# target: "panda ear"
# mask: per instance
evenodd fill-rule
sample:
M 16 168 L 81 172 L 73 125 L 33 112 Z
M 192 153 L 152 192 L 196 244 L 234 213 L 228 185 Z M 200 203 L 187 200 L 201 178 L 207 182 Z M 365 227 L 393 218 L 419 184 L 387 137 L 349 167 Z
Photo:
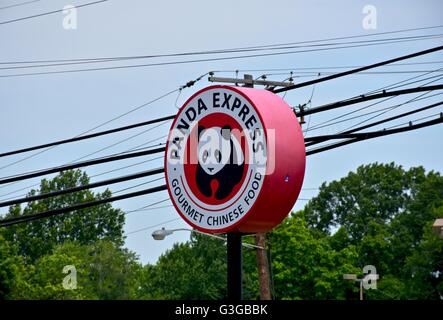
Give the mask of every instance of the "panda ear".
M 199 125 L 198 128 L 198 140 L 199 140 L 201 135 L 205 129 L 205 127 Z
M 231 127 L 228 125 L 226 125 L 221 128 L 221 133 L 222 137 L 226 140 L 229 140 L 231 136 Z

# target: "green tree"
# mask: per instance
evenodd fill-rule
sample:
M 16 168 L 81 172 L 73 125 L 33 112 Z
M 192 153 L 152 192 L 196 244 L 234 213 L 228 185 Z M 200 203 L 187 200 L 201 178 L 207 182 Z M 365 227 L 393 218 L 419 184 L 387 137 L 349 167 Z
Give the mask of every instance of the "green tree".
M 10 298 L 17 299 L 95 299 L 111 300 L 116 299 L 135 299 L 138 286 L 138 275 L 141 268 L 134 254 L 125 249 L 120 248 L 110 241 L 100 240 L 93 244 L 81 245 L 77 242 L 66 242 L 55 247 L 52 253 L 40 257 L 25 275 L 24 279 L 19 286 L 13 288 Z M 67 289 L 63 285 L 64 278 L 73 275 L 63 273 L 65 266 L 73 266 L 76 271 L 76 288 Z
M 304 209 L 309 227 L 331 239 L 330 243 L 335 248 L 355 247 L 358 254 L 357 266 L 361 268 L 365 265 L 375 265 L 380 276 L 378 283 L 379 289 L 368 291 L 367 298 L 386 299 L 392 298 L 405 299 L 424 299 L 439 298 L 441 291 L 441 277 L 434 276 L 441 269 L 441 240 L 431 234 L 430 227 L 436 217 L 443 217 L 443 213 L 439 207 L 443 205 L 443 177 L 438 173 L 431 171 L 427 173 L 421 166 L 406 170 L 394 164 L 375 164 L 360 166 L 355 172 L 351 172 L 344 178 L 321 186 L 318 196 L 311 200 Z
M 270 233 L 270 239 L 272 247 L 272 261 L 276 298 L 281 299 L 344 299 L 350 291 L 354 290 L 352 284 L 342 281 L 343 273 L 350 273 L 360 271 L 356 268 L 357 254 L 355 247 L 351 246 L 336 250 L 332 247 L 337 244 L 337 239 L 332 240 L 324 236 L 319 238 L 317 233 L 308 227 L 303 211 L 289 215 L 275 230 Z
M 377 283 L 377 290 L 365 290 L 365 299 L 440 299 L 443 295 L 443 241 L 430 230 L 435 218 L 443 218 L 443 179 L 438 172 L 427 172 L 421 167 L 406 169 L 394 164 L 375 164 L 362 166 L 342 179 L 323 184 L 318 195 L 311 200 L 303 210 L 292 214 L 268 235 L 268 245 L 271 250 L 275 297 L 279 299 L 358 299 L 358 287 L 355 282 L 343 281 L 343 273 L 355 273 L 361 278 L 363 265 L 375 265 L 380 277 Z M 156 264 L 140 265 L 134 254 L 122 248 L 124 214 L 107 204 L 93 208 L 6 228 L 0 230 L 0 298 L 25 299 L 220 299 L 226 298 L 226 247 L 225 242 L 205 236 L 193 234 L 188 242 L 176 245 L 160 257 Z M 110 192 L 96 193 L 86 191 L 30 203 L 22 210 L 19 206 L 11 207 L 8 216 L 34 213 L 110 196 Z M 248 299 L 258 299 L 258 286 L 255 250 L 243 249 L 244 297 Z M 79 171 L 68 171 L 51 180 L 43 180 L 40 188 L 30 194 L 44 193 L 89 183 L 87 176 Z M 61 285 L 65 275 L 61 272 L 67 264 L 77 268 L 78 281 L 76 290 L 67 290 Z M 245 242 L 252 242 L 253 237 L 244 237 Z
M 417 192 L 417 188 L 425 179 L 424 169 L 420 167 L 405 171 L 401 166 L 397 166 L 393 163 L 387 164 L 380 164 L 376 163 L 358 167 L 356 172 L 351 172 L 345 177 L 337 181 L 333 181 L 329 184 L 323 183 L 317 196 L 308 203 L 305 209 L 309 226 L 328 234 L 337 227 L 342 226 L 347 230 L 353 243 L 361 240 L 368 230 L 369 222 L 384 224 L 406 209 L 408 202 Z
M 169 250 L 159 258 L 158 262 L 154 265 L 145 265 L 141 275 L 139 297 L 143 299 L 220 299 L 226 297 L 226 248 L 222 241 L 205 236 L 199 235 L 192 235 L 191 240 L 185 243 L 176 244 Z
M 21 256 L 17 255 L 17 251 L 15 247 L 5 240 L 0 229 L 0 300 L 10 298 L 10 293 L 18 286 L 22 283 L 22 277 L 27 273 L 27 269 Z
M 89 208 L 13 226 L 7 228 L 4 233 L 5 239 L 16 246 L 20 255 L 31 261 L 35 261 L 40 257 L 51 252 L 54 247 L 67 241 L 76 241 L 81 245 L 91 244 L 98 240 L 108 240 L 119 246 L 123 245 L 124 241 L 123 235 L 124 215 L 121 210 L 113 208 L 111 204 L 103 204 Z M 101 193 L 95 193 L 89 190 L 77 192 L 41 200 L 29 202 L 24 209 L 17 205 L 10 208 L 6 218 L 33 214 L 45 211 L 110 197 L 112 193 L 108 190 Z M 32 190 L 29 195 L 43 194 L 89 184 L 89 177 L 79 170 L 72 170 L 63 172 L 51 180 L 42 179 L 39 190 Z
M 424 235 L 417 247 L 410 256 L 406 258 L 405 272 L 406 276 L 411 276 L 406 278 L 406 289 L 408 298 L 419 299 L 443 299 L 443 240 L 438 237 L 431 229 L 432 221 L 424 225 Z M 443 217 L 443 205 L 433 210 L 433 213 L 436 218 Z

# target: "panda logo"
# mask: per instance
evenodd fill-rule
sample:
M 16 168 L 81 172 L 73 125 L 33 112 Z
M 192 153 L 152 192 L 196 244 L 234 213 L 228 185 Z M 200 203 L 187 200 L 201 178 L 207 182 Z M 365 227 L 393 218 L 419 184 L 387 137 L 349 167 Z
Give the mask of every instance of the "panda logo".
M 240 144 L 233 134 L 230 126 L 227 125 L 223 127 L 217 127 L 205 128 L 202 126 L 198 126 L 198 161 L 196 173 L 196 180 L 198 189 L 204 196 L 209 197 L 215 196 L 216 200 L 222 200 L 229 196 L 235 186 L 241 181 L 245 166 L 243 153 Z

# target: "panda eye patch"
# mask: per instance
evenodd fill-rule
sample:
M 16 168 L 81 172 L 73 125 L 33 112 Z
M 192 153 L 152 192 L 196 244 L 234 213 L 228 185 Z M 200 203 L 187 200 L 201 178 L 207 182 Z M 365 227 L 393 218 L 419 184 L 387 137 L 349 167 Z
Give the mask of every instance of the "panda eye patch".
M 220 150 L 215 150 L 215 157 L 218 162 L 221 162 L 221 154 Z
M 202 158 L 203 162 L 207 162 L 206 161 L 209 155 L 209 152 L 206 150 L 205 150 L 202 155 Z

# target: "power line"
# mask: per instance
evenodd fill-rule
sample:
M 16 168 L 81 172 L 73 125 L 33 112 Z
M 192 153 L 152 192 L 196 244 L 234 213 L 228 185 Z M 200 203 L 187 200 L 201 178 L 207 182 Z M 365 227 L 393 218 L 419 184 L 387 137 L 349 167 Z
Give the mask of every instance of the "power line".
M 139 165 L 154 161 L 160 159 L 164 158 L 163 154 L 162 156 L 157 157 L 146 160 L 129 165 L 124 166 L 114 169 L 103 172 L 89 176 L 92 178 L 100 176 L 106 174 L 122 170 L 133 167 Z
M 118 132 L 145 126 L 160 122 L 174 119 L 175 115 L 174 115 L 164 117 L 150 120 L 133 124 L 112 129 L 91 134 L 87 135 L 79 136 L 73 138 L 55 141 L 50 143 L 43 144 L 31 147 L 20 149 L 12 151 L 6 152 L 0 154 L 0 158 L 21 153 L 28 152 L 41 149 L 59 145 L 93 138 Z
M 169 196 L 168 198 L 151 203 L 148 205 L 140 207 L 140 208 L 128 211 L 125 212 L 125 215 L 135 212 L 138 212 L 145 211 L 150 208 L 158 204 L 163 203 L 167 201 L 171 201 L 170 200 Z
M 331 122 L 360 111 L 367 109 L 372 106 L 376 105 L 391 99 L 396 96 L 393 96 L 357 109 L 327 120 L 317 124 L 306 130 L 309 131 L 316 130 L 325 127 L 329 126 L 333 124 L 339 123 L 348 120 L 343 120 L 332 123 Z M 373 90 L 362 95 L 367 95 L 373 93 L 379 92 L 389 88 L 392 89 L 405 86 L 419 82 L 431 79 L 436 79 L 426 83 L 423 85 L 427 85 L 443 78 L 439 75 L 433 76 L 427 78 L 406 83 L 405 82 L 421 77 L 429 73 L 427 73 L 422 75 L 406 79 L 387 86 L 385 86 L 379 89 Z M 408 101 L 418 101 L 417 97 Z M 356 118 L 354 117 L 349 119 Z M 401 85 L 399 84 L 404 83 Z M 438 95 L 440 94 L 435 94 Z
M 182 218 L 176 218 L 162 222 L 161 223 L 149 226 L 139 229 L 129 232 L 125 233 L 125 235 L 128 235 L 136 233 L 143 231 L 144 231 L 160 226 L 176 221 L 180 220 Z
M 55 74 L 63 74 L 83 72 L 124 69 L 131 68 L 150 67 L 172 65 L 177 65 L 193 63 L 208 62 L 230 60 L 242 59 L 283 55 L 313 52 L 329 50 L 333 50 L 353 48 L 399 43 L 422 40 L 427 40 L 437 38 L 436 36 L 410 40 L 404 40 L 388 41 L 380 43 L 371 43 L 358 45 L 340 46 L 328 48 L 324 48 L 303 50 L 279 52 L 233 56 L 201 59 L 185 60 L 177 60 L 173 61 L 144 64 L 126 65 L 119 66 L 101 67 L 82 69 L 77 69 L 53 71 L 34 72 L 28 73 L 23 73 L 4 75 L 0 75 L 0 78 L 4 78 L 28 76 L 46 75 Z
M 422 97 L 425 96 L 429 94 L 431 92 L 426 92 L 414 98 L 407 101 L 403 104 L 399 104 L 392 107 L 386 110 L 382 110 L 382 111 L 374 115 L 355 124 L 351 126 L 344 130 L 342 131 L 347 131 L 354 132 L 359 130 L 355 130 L 352 128 L 357 128 L 355 127 L 362 128 L 366 126 L 360 127 L 358 127 L 358 126 L 371 120 L 381 116 L 382 115 L 394 110 L 402 106 L 403 105 L 425 99 L 425 98 Z M 430 96 L 426 98 L 429 98 L 433 96 Z M 358 129 L 361 130 L 363 129 Z M 339 132 L 342 133 L 344 132 Z
M 121 118 L 127 115 L 139 110 L 160 100 L 176 92 L 192 86 L 199 81 L 209 73 L 206 73 L 193 80 L 188 81 L 186 84 L 182 85 L 178 88 L 165 93 L 160 96 L 127 111 L 106 121 L 87 130 L 81 133 L 73 138 L 77 138 L 93 131 L 104 126 Z M 56 147 L 56 144 L 45 149 L 40 151 L 21 159 L 15 161 L 1 167 L 0 166 L 0 170 L 9 167 L 27 160 L 39 155 Z M 127 130 L 124 128 L 123 126 L 122 130 Z M 108 134 L 109 133 L 103 133 Z
M 436 94 L 426 97 L 420 97 L 429 93 L 427 92 L 417 97 L 396 105 L 387 107 L 377 110 L 373 111 L 363 114 L 344 119 L 334 122 L 320 126 L 314 128 L 306 131 L 310 131 L 315 130 L 334 125 L 348 121 L 352 120 L 369 115 L 376 114 L 374 113 L 379 114 L 381 115 L 383 111 L 389 111 L 393 110 L 398 107 L 409 104 L 410 103 L 419 101 L 432 98 L 439 95 L 442 95 L 443 93 L 440 93 Z M 352 129 L 352 132 L 362 130 L 360 127 L 358 128 Z M 306 146 L 309 146 L 316 143 L 313 142 L 311 143 L 307 143 Z M 371 123 L 372 124 L 366 125 L 369 127 L 376 125 Z M 347 129 L 346 131 L 342 133 L 350 133 Z M 375 103 L 370 105 L 370 106 L 375 105 Z
M 165 151 L 165 147 L 159 148 L 136 152 L 117 155 L 113 155 L 101 158 L 95 159 L 90 160 L 77 163 L 55 167 L 48 169 L 41 170 L 14 176 L 6 177 L 0 179 L 0 184 L 4 184 L 6 183 L 29 179 L 30 178 L 41 176 L 66 170 L 69 170 L 87 166 L 116 161 L 137 157 L 158 153 Z
M 320 70 L 318 72 L 322 73 L 321 70 L 336 69 L 344 69 L 359 68 L 364 67 L 360 65 L 358 66 L 353 65 L 351 66 L 332 66 L 310 67 L 304 67 L 282 68 L 258 69 L 249 69 L 227 70 L 218 70 L 219 73 L 245 72 L 255 72 L 278 71 L 289 71 L 296 72 L 304 70 Z M 383 67 L 396 67 L 400 66 L 421 65 L 426 65 L 439 64 L 443 63 L 443 61 L 424 61 L 426 62 L 421 62 L 399 63 L 395 63 L 391 65 L 387 65 Z M 284 75 L 288 73 L 267 73 L 264 75 Z
M 31 0 L 33 1 L 29 1 L 16 4 L 0 7 L 0 10 L 8 9 L 10 8 L 22 6 L 33 3 L 41 1 L 42 0 Z
M 114 154 L 115 155 L 127 154 L 131 151 L 140 151 L 154 148 L 159 147 L 167 143 L 159 143 L 146 146 L 147 147 L 139 148 L 138 147 L 146 145 L 154 141 L 165 138 L 167 136 L 162 136 L 157 138 L 156 138 L 132 148 L 122 152 Z M 129 165 L 124 166 L 116 169 L 110 170 L 97 174 L 90 176 L 91 178 L 105 174 L 121 170 L 135 166 L 141 164 L 149 162 L 163 158 L 163 156 L 158 157 L 142 161 L 135 164 Z M 40 185 L 37 183 L 32 185 L 22 188 L 14 190 L 10 192 L 0 195 L 0 198 L 26 189 L 34 187 Z M 1 186 L 0 188 L 2 188 L 18 183 L 18 182 L 14 182 Z M 72 164 L 74 162 L 69 162 L 64 165 Z M 11 197 L 13 198 L 3 199 L 4 200 L 8 200 L 16 197 Z M 23 194 L 20 196 L 25 196 L 28 194 Z M 32 172 L 39 172 L 38 170 Z M 13 175 L 16 176 L 18 175 Z
M 25 222 L 27 222 L 49 217 L 59 215 L 66 213 L 91 207 L 103 204 L 122 200 L 149 194 L 166 190 L 168 186 L 164 185 L 155 187 L 122 195 L 82 203 L 78 203 L 74 205 L 67 207 L 50 210 L 34 214 L 26 215 L 15 217 L 5 218 L 0 221 L 0 227 L 3 227 Z
M 149 184 L 153 182 L 160 181 L 158 180 L 166 179 L 163 176 L 155 179 L 152 179 L 148 181 L 135 185 L 121 189 L 117 190 L 118 191 L 113 191 L 112 194 L 117 194 L 127 190 L 133 189 L 141 186 Z
M 372 106 L 379 104 L 391 99 L 395 98 L 395 96 L 391 96 L 374 103 L 368 105 L 346 113 L 328 120 L 320 123 L 312 127 L 307 131 L 315 130 L 352 119 L 360 117 L 365 115 L 357 116 L 331 123 L 333 121 L 354 113 L 367 109 Z M 439 75 L 433 76 L 427 78 L 405 83 L 407 81 L 421 77 L 427 74 L 427 73 L 420 76 L 409 78 L 401 81 L 364 94 L 365 95 L 382 91 L 389 88 L 392 89 L 402 87 L 419 82 L 431 79 L 433 80 L 425 83 L 420 86 L 421 87 L 428 85 L 437 81 L 441 80 L 443 77 Z M 440 93 L 429 96 L 425 98 L 421 98 L 421 97 L 429 94 L 431 92 L 426 92 L 412 99 L 392 107 L 389 107 L 387 112 L 395 109 L 406 104 L 417 101 L 430 98 L 442 94 Z M 387 108 L 375 111 L 372 113 L 377 113 L 381 111 Z M 360 124 L 364 122 L 358 123 Z M 399 84 L 404 83 L 401 85 Z
M 130 165 L 123 166 L 115 169 L 110 170 L 96 174 L 90 176 L 90 178 L 98 177 L 99 176 L 110 173 L 122 170 L 153 161 L 164 158 L 164 156 L 161 156 L 135 163 Z M 19 192 L 20 191 L 39 186 L 40 184 L 41 183 L 37 183 L 23 188 L 17 189 L 13 191 L 0 195 L 0 198 L 3 198 L 8 195 Z M 5 201 L 17 198 L 18 197 L 24 197 L 28 195 L 28 193 L 25 193 L 20 195 L 3 199 L 1 199 L 1 201 Z
M 270 45 L 265 48 L 250 48 L 226 49 L 190 52 L 175 53 L 169 54 L 146 55 L 118 57 L 99 58 L 64 60 L 49 60 L 49 62 L 41 64 L 38 62 L 3 62 L 0 64 L 15 64 L 15 66 L 5 67 L 0 67 L 0 70 L 11 70 L 35 68 L 69 66 L 75 65 L 90 64 L 116 62 L 132 60 L 177 57 L 187 56 L 223 54 L 264 51 L 268 51 L 285 50 L 310 47 L 327 47 L 345 45 L 366 43 L 373 44 L 382 44 L 386 42 L 398 41 L 403 40 L 408 41 L 438 38 L 442 36 L 442 34 L 434 34 L 430 35 L 425 35 L 404 37 L 381 39 L 365 40 L 361 41 L 343 42 L 298 46 L 300 45 L 281 46 L 275 45 Z M 18 67 L 17 64 L 21 64 Z
M 167 189 L 166 185 L 160 186 L 135 192 L 119 196 L 110 197 L 106 199 L 102 199 L 84 203 L 81 203 L 68 207 L 56 209 L 29 215 L 24 215 L 17 217 L 13 217 L 0 220 L 0 227 L 8 226 L 16 224 L 35 220 L 62 214 L 69 212 L 86 208 L 102 204 L 152 193 L 162 191 Z M 395 129 L 364 133 L 360 134 L 335 135 L 335 137 L 329 137 L 332 138 L 350 138 L 350 139 L 339 143 L 307 151 L 307 156 L 342 146 L 348 144 L 360 141 L 397 133 L 409 131 L 437 124 L 443 123 L 443 117 L 415 125 L 410 125 L 407 127 Z
M 125 154 L 86 161 L 69 165 L 66 165 L 44 170 L 28 173 L 22 175 L 7 177 L 0 179 L 0 184 L 23 180 L 51 173 L 87 166 L 113 161 L 150 154 L 162 152 L 166 149 L 163 147 L 145 151 L 137 152 L 129 154 Z M 340 107 L 361 102 L 380 98 L 388 96 L 407 94 L 416 92 L 429 91 L 443 89 L 443 85 L 436 85 L 434 86 L 430 86 L 406 89 L 394 91 L 386 91 L 379 94 L 370 95 L 343 101 L 307 110 L 302 112 L 298 112 L 297 116 L 309 114 L 329 110 Z
M 424 99 L 422 97 L 427 95 L 431 92 L 430 91 L 422 94 L 401 104 L 394 106 L 391 108 L 375 115 L 356 124 L 352 126 L 345 130 L 345 131 L 349 131 L 353 128 L 364 123 L 369 121 L 386 113 L 396 109 L 403 105 L 416 101 Z M 419 82 L 431 79 L 433 80 L 427 82 L 419 86 L 419 87 L 423 87 L 430 84 L 440 80 L 443 79 L 443 77 L 440 76 L 436 79 L 432 79 L 437 76 L 433 76 L 420 80 L 418 80 L 418 83 Z M 394 86 L 396 87 L 391 87 L 391 89 L 393 88 L 402 87 L 400 86 Z M 390 99 L 389 98 L 382 100 L 384 101 L 388 99 Z M 429 98 L 433 96 L 430 96 L 426 98 Z M 439 69 L 435 71 L 442 70 L 440 69 Z M 414 83 L 417 82 L 417 81 L 412 82 Z M 363 109 L 365 108 L 361 108 L 359 109 Z M 407 83 L 410 84 L 412 83 Z
M 383 91 L 382 93 L 378 93 L 369 95 L 365 95 L 358 97 L 345 100 L 324 105 L 314 108 L 296 112 L 296 116 L 303 116 L 316 113 L 330 110 L 350 105 L 381 98 L 393 96 L 399 96 L 405 94 L 409 94 L 418 92 L 439 90 L 443 89 L 443 85 L 438 85 L 426 86 L 390 91 Z
M 128 141 L 155 129 L 167 123 L 165 121 L 154 126 L 125 138 L 111 144 L 92 152 L 78 158 L 70 162 L 70 163 L 82 160 L 88 157 L 109 149 L 120 144 Z M 159 139 L 154 139 L 142 144 L 143 145 L 148 144 L 154 141 L 158 140 Z
M 165 121 L 174 119 L 176 115 L 172 115 L 164 117 L 155 119 L 147 121 L 133 124 L 92 134 L 80 136 L 77 136 L 73 138 L 61 140 L 49 143 L 26 148 L 16 150 L 2 153 L 0 154 L 0 158 L 3 157 L 17 154 L 46 148 L 68 143 L 84 140 L 101 136 L 114 133 L 131 129 Z M 306 110 L 303 113 L 299 111 L 298 115 L 306 115 L 319 108 L 323 108 L 324 106 L 312 109 Z M 112 121 L 117 118 L 115 118 L 101 125 L 87 131 L 91 131 L 99 127 Z M 346 101 L 350 101 L 350 99 L 344 101 L 333 103 L 338 104 L 343 103 Z M 5 166 L 0 168 L 1 169 L 5 168 L 10 165 Z M 313 131 L 313 128 L 309 129 Z M 137 109 L 141 107 L 140 105 Z
M 12 23 L 16 22 L 30 19 L 43 16 L 49 15 L 62 12 L 65 10 L 63 9 L 59 9 L 57 10 L 51 11 L 38 14 L 24 17 L 0 22 L 0 25 L 3 25 Z M 99 1 L 91 2 L 80 5 L 75 6 L 75 8 L 79 8 L 93 5 L 109 1 L 110 0 L 101 0 Z
M 13 200 L 9 201 L 1 202 L 0 207 L 10 206 L 26 202 L 36 201 L 76 192 L 108 185 L 123 182 L 141 178 L 158 174 L 164 172 L 164 168 L 157 168 L 133 174 L 105 180 L 83 185 L 70 188 L 41 194 Z
M 352 76 L 361 75 L 386 75 L 407 74 L 423 73 L 438 72 L 443 72 L 443 71 L 421 70 L 402 70 L 400 71 L 376 71 L 360 72 L 352 75 Z M 301 71 L 303 72 L 296 72 L 299 74 L 303 75 L 307 77 L 314 77 L 320 75 L 334 75 L 338 73 L 339 72 L 326 72 L 322 71 L 314 72 L 315 71 L 310 72 L 306 71 L 306 72 Z M 256 80 L 264 76 L 266 77 L 271 76 L 287 75 L 287 73 L 271 73 L 269 74 L 263 74 L 259 76 Z M 294 75 L 291 78 L 301 77 L 300 76 Z
M 416 119 L 411 120 L 407 122 L 391 126 L 386 128 L 387 129 L 391 129 L 406 125 L 412 125 L 410 124 L 416 122 L 431 118 L 438 116 L 443 117 L 443 112 L 439 112 L 441 113 L 437 113 L 427 116 Z
M 117 120 L 125 116 L 151 104 L 175 92 L 180 89 L 175 89 L 164 94 L 156 98 L 136 107 L 128 111 L 102 123 L 96 126 L 81 133 L 73 138 L 77 138 L 82 136 L 97 129 Z M 15 161 L 0 167 L 0 170 L 10 167 L 16 164 L 20 163 L 50 150 L 56 147 L 56 145 L 54 145 L 26 157 Z
M 343 40 L 357 38 L 375 37 L 381 35 L 418 31 L 434 29 L 443 28 L 443 25 L 439 25 L 435 26 L 431 26 L 416 28 L 401 29 L 392 31 L 367 34 L 355 35 L 340 37 L 336 37 L 319 39 L 286 43 L 272 44 L 260 45 L 222 49 L 217 49 L 202 51 L 178 53 L 173 54 L 153 55 L 126 56 L 106 57 L 85 58 L 73 59 L 62 59 L 18 61 L 0 62 L 0 64 L 28 64 L 43 63 L 66 62 L 98 61 L 103 60 L 130 59 L 152 57 L 166 57 L 174 55 L 193 55 L 197 54 L 210 53 L 231 52 L 236 50 L 255 49 L 274 47 L 291 46 L 296 45 L 330 41 Z M 380 40 L 378 39 L 374 39 L 375 41 Z
M 345 145 L 350 144 L 361 141 L 379 137 L 398 133 L 410 131 L 434 125 L 438 124 L 443 123 L 443 117 L 439 117 L 441 118 L 414 125 L 410 125 L 407 127 L 395 129 L 377 131 L 377 132 L 342 134 L 323 136 L 314 137 L 312 138 L 325 139 L 339 139 L 350 138 L 344 141 L 313 149 L 307 150 L 306 154 L 307 156 L 340 147 Z
M 425 50 L 402 56 L 362 67 L 346 71 L 317 79 L 312 80 L 298 84 L 290 85 L 290 86 L 273 90 L 274 93 L 279 93 L 299 88 L 322 82 L 331 80 L 349 75 L 363 71 L 389 64 L 404 60 L 413 58 L 424 55 L 443 50 L 443 46 L 439 46 Z
M 424 107 L 407 112 L 391 117 L 375 122 L 356 128 L 342 132 L 331 136 L 337 136 L 343 134 L 350 134 L 356 132 L 375 126 L 388 122 L 420 112 L 443 105 L 443 101 L 441 101 Z M 324 136 L 318 136 L 304 139 L 306 143 L 307 142 L 306 146 L 310 146 L 316 144 L 329 140 L 328 135 Z

